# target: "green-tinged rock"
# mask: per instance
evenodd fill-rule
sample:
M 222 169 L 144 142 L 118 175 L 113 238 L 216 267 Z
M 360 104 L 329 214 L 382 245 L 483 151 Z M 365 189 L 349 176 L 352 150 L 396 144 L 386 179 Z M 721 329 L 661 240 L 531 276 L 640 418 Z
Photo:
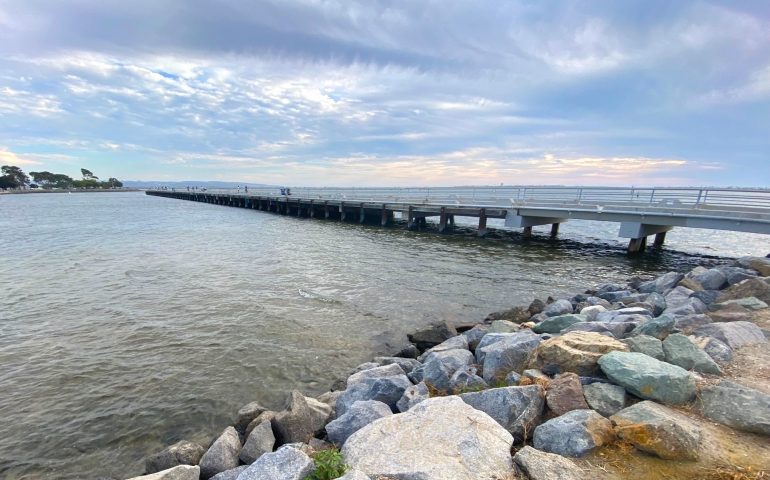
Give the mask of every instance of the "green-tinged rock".
M 729 381 L 722 381 L 719 385 L 703 388 L 700 393 L 700 400 L 697 404 L 702 414 L 707 418 L 739 430 L 770 436 L 770 395 Z
M 613 415 L 625 407 L 626 401 L 626 391 L 622 386 L 605 383 L 597 382 L 583 386 L 583 391 L 586 401 L 591 408 L 606 417 Z
M 600 358 L 598 362 L 601 369 L 608 378 L 615 383 L 624 387 L 631 393 L 641 398 L 654 400 L 670 404 L 683 404 L 688 402 L 695 396 L 695 380 L 691 374 L 680 367 L 663 362 L 641 353 L 633 352 L 616 352 L 608 353 Z
M 566 314 L 564 315 L 550 317 L 534 326 L 532 329 L 535 333 L 559 333 L 564 329 L 576 323 L 587 321 L 587 316 L 580 314 Z
M 676 317 L 664 314 L 645 323 L 635 328 L 629 335 L 632 336 L 647 335 L 662 340 L 672 332 L 675 326 L 675 318 Z
M 679 366 L 686 370 L 693 370 L 697 372 L 720 375 L 722 373 L 720 368 L 708 354 L 699 348 L 687 337 L 681 334 L 671 334 L 662 343 L 663 350 L 665 354 L 665 361 L 671 364 Z
M 622 342 L 629 346 L 630 352 L 635 352 L 642 353 L 659 360 L 665 360 L 665 355 L 663 349 L 661 340 L 657 338 L 646 335 L 640 335 L 638 336 L 632 337 L 622 340 Z
M 712 310 L 719 310 L 723 308 L 728 305 L 736 304 L 749 310 L 754 311 L 763 309 L 768 308 L 768 304 L 761 300 L 755 297 L 746 297 L 741 299 L 728 300 L 712 305 Z
M 643 401 L 622 410 L 609 418 L 615 426 L 615 433 L 621 439 L 632 444 L 640 450 L 668 460 L 697 460 L 700 440 L 702 435 L 700 429 L 685 417 L 680 415 L 668 408 L 650 401 Z

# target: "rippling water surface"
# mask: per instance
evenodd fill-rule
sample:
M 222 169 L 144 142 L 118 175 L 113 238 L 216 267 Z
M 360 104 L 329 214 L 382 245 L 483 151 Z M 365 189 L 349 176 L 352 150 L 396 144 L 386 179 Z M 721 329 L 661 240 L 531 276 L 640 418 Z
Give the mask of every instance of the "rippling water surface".
M 340 375 L 378 352 L 388 353 L 404 345 L 405 333 L 442 318 L 454 321 L 480 320 L 489 312 L 550 295 L 574 293 L 596 283 L 720 261 L 719 257 L 766 253 L 769 247 L 766 236 L 678 229 L 669 234 L 667 248 L 634 259 L 626 256 L 613 224 L 578 222 L 563 225 L 558 242 L 537 235 L 533 240 L 479 240 L 469 235 L 438 235 L 328 221 L 290 218 L 249 210 L 146 196 L 141 193 L 0 195 L 0 419 L 0 478 L 122 478 L 143 473 L 143 456 L 182 438 L 206 443 L 229 423 L 240 405 L 256 400 L 279 409 L 288 391 L 296 387 L 308 394 L 320 394 Z

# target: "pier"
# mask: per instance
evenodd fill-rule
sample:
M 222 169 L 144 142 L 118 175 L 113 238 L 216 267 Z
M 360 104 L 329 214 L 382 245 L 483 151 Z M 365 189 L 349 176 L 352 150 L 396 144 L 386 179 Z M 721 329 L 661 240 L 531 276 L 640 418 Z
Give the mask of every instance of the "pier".
M 437 219 L 439 233 L 453 229 L 456 217 L 469 217 L 477 219 L 479 237 L 487 234 L 487 219 L 503 219 L 506 227 L 522 229 L 522 236 L 531 236 L 533 227 L 546 225 L 554 238 L 558 233 L 560 224 L 572 219 L 614 222 L 619 224 L 619 237 L 628 239 L 628 253 L 638 253 L 646 250 L 648 237 L 654 236 L 654 246 L 664 245 L 666 233 L 675 227 L 683 227 L 756 233 L 770 235 L 770 190 L 759 189 L 578 187 L 501 186 L 497 187 L 381 188 L 291 188 L 291 195 L 282 194 L 278 188 L 250 189 L 246 192 L 234 190 L 158 189 L 146 191 L 150 195 L 244 208 L 295 216 L 387 225 L 393 222 L 397 212 L 411 230 L 426 225 L 427 218 Z

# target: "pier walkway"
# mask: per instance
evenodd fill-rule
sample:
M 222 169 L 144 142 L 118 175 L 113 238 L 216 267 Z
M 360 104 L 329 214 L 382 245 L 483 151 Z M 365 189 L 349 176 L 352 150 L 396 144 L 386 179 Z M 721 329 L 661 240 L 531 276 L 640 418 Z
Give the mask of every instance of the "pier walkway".
M 530 236 L 534 226 L 551 225 L 551 236 L 557 235 L 560 224 L 573 219 L 616 222 L 620 224 L 618 236 L 629 239 L 628 250 L 632 254 L 645 250 L 648 236 L 655 235 L 654 245 L 662 245 L 667 232 L 674 227 L 683 227 L 770 234 L 770 189 L 662 188 L 501 186 L 497 187 L 381 188 L 291 188 L 291 195 L 282 195 L 279 188 L 238 190 L 196 190 L 166 189 L 148 190 L 146 194 L 316 218 L 331 218 L 343 221 L 377 222 L 384 226 L 393 221 L 397 211 L 410 229 L 419 228 L 429 216 L 437 218 L 439 232 L 452 228 L 455 216 L 478 218 L 478 235 L 486 235 L 488 218 L 504 219 L 506 227 L 523 229 L 523 236 Z

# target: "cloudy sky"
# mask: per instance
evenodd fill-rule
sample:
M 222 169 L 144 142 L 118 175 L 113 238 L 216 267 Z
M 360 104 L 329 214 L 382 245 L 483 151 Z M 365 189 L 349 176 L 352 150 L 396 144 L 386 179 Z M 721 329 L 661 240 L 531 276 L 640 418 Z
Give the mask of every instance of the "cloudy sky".
M 0 163 L 76 175 L 83 166 L 100 176 L 149 180 L 224 180 L 294 185 L 444 185 L 477 184 L 706 185 L 770 186 L 770 1 L 500 1 L 186 0 L 0 0 Z

